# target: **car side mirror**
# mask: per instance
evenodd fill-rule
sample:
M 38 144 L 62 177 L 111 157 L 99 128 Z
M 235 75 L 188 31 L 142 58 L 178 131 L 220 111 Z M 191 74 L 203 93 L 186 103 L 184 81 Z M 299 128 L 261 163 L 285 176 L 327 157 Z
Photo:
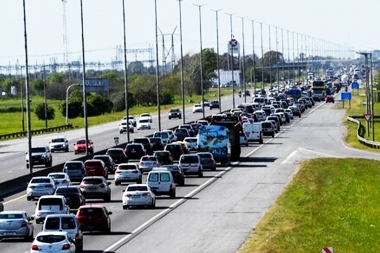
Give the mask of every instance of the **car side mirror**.
M 28 221 L 34 220 L 34 216 L 30 216 L 28 220 L 30 220 Z
M 122 192 L 125 192 L 125 190 L 122 190 Z
M 108 185 L 111 185 L 111 182 L 107 182 Z
M 112 215 L 112 212 L 108 212 L 108 215 Z

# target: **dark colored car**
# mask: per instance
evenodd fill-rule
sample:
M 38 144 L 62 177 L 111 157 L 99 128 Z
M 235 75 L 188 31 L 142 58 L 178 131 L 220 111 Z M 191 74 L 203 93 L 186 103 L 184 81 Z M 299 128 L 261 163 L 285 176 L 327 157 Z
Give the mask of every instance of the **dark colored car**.
M 131 144 L 127 144 L 125 149 L 124 151 L 126 155 L 127 155 L 129 160 L 135 159 L 136 160 L 140 160 L 142 156 L 146 155 L 147 154 L 145 149 L 143 145 L 144 144 L 138 143 L 129 143 Z
M 128 162 L 128 156 L 124 153 L 124 149 L 120 148 L 110 148 L 106 151 L 106 155 L 110 155 L 115 163 L 115 164 L 126 163 Z
M 179 128 L 182 129 L 183 129 L 183 128 L 187 130 L 190 136 L 190 137 L 194 137 L 195 135 L 194 131 L 191 126 L 190 124 L 182 124 L 184 125 L 180 125 Z
M 327 103 L 331 102 L 332 103 L 336 102 L 334 101 L 334 97 L 330 95 L 328 95 L 327 97 L 326 95 L 325 102 Z
M 173 164 L 173 159 L 172 155 L 170 151 L 160 150 L 162 151 L 155 151 L 153 155 L 157 157 L 161 165 L 169 165 Z
M 177 165 L 164 165 L 166 166 L 161 166 L 167 168 L 171 173 L 174 179 L 174 182 L 177 184 L 182 186 L 185 185 L 185 177 L 184 173 L 181 168 Z
M 191 137 L 187 129 L 183 128 L 176 128 L 174 132 L 177 137 L 177 141 L 183 141 L 183 139 L 187 137 Z
M 275 135 L 275 130 L 272 123 L 269 121 L 263 121 L 262 123 L 261 121 L 262 129 L 263 136 L 271 136 L 273 139 Z
M 143 144 L 144 148 L 145 148 L 146 152 L 148 155 L 152 155 L 153 154 L 152 145 L 150 141 L 149 137 L 136 137 L 138 138 L 134 138 L 134 143 L 139 143 Z
M 184 150 L 183 152 L 182 148 L 180 144 L 167 144 L 164 149 L 165 150 L 170 151 L 170 153 L 171 153 L 174 160 L 178 160 L 183 153 L 184 155 Z
M 82 181 L 82 180 L 86 175 L 87 177 L 87 172 L 85 168 L 84 162 L 80 161 L 68 161 L 64 164 L 63 171 L 64 172 L 68 174 L 71 181 Z
M 108 171 L 108 173 L 114 174 L 113 173 L 115 172 L 116 168 L 115 162 L 113 160 L 111 156 L 107 155 L 97 155 L 93 156 L 93 159 L 98 159 L 103 161 L 107 167 Z
M 153 152 L 159 150 L 163 150 L 164 148 L 164 146 L 161 138 L 159 137 L 151 137 L 149 138 L 152 145 L 152 150 Z
M 289 109 L 291 109 L 293 113 L 293 116 L 296 116 L 301 117 L 301 113 L 302 114 L 300 109 L 296 106 L 294 105 L 295 106 L 290 106 Z
M 60 195 L 65 197 L 66 201 L 70 208 L 71 209 L 76 209 L 80 207 L 81 206 L 86 204 L 86 201 L 84 196 L 78 186 L 68 186 L 66 187 L 60 187 L 56 189 L 55 194 L 56 195 Z
M 111 232 L 111 221 L 110 216 L 113 212 L 109 212 L 105 206 L 99 205 L 84 205 L 86 206 L 81 206 L 78 210 L 76 214 L 76 216 L 79 221 L 82 231 L 99 231 L 107 233 L 107 234 Z
M 220 108 L 219 101 L 218 100 L 214 100 L 210 102 L 210 110 L 214 108 L 220 109 L 218 108 Z
M 208 152 L 199 152 L 196 154 L 198 154 L 201 160 L 201 162 L 203 169 L 207 169 L 216 170 L 216 163 L 213 157 L 212 153 Z
M 170 110 L 169 113 L 169 117 L 168 115 L 169 120 L 173 118 L 177 118 L 181 119 L 182 115 L 180 109 L 176 108 L 174 108 Z

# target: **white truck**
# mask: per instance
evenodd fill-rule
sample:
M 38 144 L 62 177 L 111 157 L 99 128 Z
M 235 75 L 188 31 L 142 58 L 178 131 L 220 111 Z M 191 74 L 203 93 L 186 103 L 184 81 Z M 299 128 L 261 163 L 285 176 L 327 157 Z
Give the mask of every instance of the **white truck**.
M 263 135 L 261 122 L 256 122 L 258 123 L 243 123 L 243 131 L 247 137 L 248 138 L 248 142 L 252 141 L 253 142 L 259 142 L 261 145 L 263 142 Z

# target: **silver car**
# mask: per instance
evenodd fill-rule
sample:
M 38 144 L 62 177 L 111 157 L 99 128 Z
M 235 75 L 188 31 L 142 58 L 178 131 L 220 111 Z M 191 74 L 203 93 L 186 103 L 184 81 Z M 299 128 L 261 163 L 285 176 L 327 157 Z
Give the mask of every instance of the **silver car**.
M 82 180 L 86 175 L 87 177 L 87 171 L 86 173 L 84 162 L 80 161 L 68 161 L 64 164 L 63 171 L 64 172 L 68 174 L 71 181 L 82 181 Z
M 54 182 L 56 183 L 56 187 L 69 186 L 72 184 L 70 178 L 68 174 L 63 172 L 51 172 L 53 173 L 49 173 L 48 176 L 49 177 L 53 178 Z
M 4 238 L 23 237 L 24 239 L 29 241 L 33 239 L 34 228 L 32 220 L 34 218 L 30 216 L 24 211 L 4 211 L 0 213 L 0 240 Z
M 132 206 L 150 206 L 148 207 L 153 208 L 155 207 L 156 199 L 155 195 L 147 184 L 132 184 L 127 186 L 125 190 L 123 190 L 122 202 L 123 208 L 124 209 L 126 209 Z
M 151 171 L 154 167 L 160 167 L 160 164 L 158 160 L 158 157 L 154 156 L 147 155 L 142 157 L 141 158 L 139 164 L 139 168 L 142 173 Z
M 138 184 L 142 183 L 142 174 L 137 164 L 135 163 L 123 163 L 119 164 L 115 172 L 115 185 L 119 185 L 124 182 L 135 182 Z
M 112 183 L 106 181 L 106 179 L 102 176 L 89 176 L 84 178 L 83 178 L 82 182 L 81 182 L 79 187 L 86 199 L 102 199 L 109 202 L 111 199 L 111 188 L 108 186 Z
M 49 177 L 45 176 L 47 177 L 33 177 L 28 184 L 27 187 L 26 191 L 27 195 L 27 200 L 29 201 L 35 198 L 38 198 L 44 195 L 53 195 L 56 189 L 55 183 L 53 179 L 54 178 Z

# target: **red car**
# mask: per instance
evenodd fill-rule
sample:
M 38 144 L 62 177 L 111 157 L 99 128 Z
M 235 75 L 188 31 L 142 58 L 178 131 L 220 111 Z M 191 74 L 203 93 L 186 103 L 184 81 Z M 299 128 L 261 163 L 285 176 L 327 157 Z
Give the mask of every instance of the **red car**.
M 336 102 L 334 101 L 334 97 L 330 95 L 326 97 L 325 102 L 327 103 L 331 102 L 332 103 Z
M 81 152 L 85 153 L 86 151 L 86 147 L 85 138 L 80 138 L 82 139 L 78 139 L 74 145 L 74 153 L 75 155 L 81 153 Z M 87 140 L 88 152 L 90 153 L 94 153 L 94 149 L 93 142 L 89 139 Z
M 102 205 L 96 205 L 90 204 L 92 205 L 84 205 L 80 207 L 77 211 L 76 216 L 79 221 L 82 231 L 89 231 L 93 232 L 97 231 L 101 232 L 110 233 L 111 231 L 111 220 L 110 216 L 112 212 L 107 211 L 106 207 Z
M 84 162 L 87 176 L 102 176 L 106 179 L 108 179 L 108 169 L 106 165 L 102 160 L 98 159 L 89 159 Z

